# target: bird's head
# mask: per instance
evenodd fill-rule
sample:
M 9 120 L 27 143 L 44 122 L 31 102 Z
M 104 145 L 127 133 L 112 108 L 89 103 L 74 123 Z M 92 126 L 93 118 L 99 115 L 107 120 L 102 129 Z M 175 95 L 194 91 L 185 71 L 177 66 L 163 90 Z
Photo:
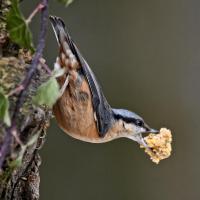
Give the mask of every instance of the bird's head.
M 132 112 L 124 109 L 112 109 L 113 111 L 115 121 L 118 123 L 121 128 L 122 136 L 131 139 L 148 148 L 142 136 L 143 134 L 148 133 L 156 133 L 160 132 L 156 130 L 149 127 L 145 122 L 142 117 L 141 117 L 135 113 Z

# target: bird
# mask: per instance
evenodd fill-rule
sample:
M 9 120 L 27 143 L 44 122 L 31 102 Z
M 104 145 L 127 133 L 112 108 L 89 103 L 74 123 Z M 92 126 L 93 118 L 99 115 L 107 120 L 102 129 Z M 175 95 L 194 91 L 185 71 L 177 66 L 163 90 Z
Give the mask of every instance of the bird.
M 53 112 L 59 127 L 66 133 L 72 137 L 82 141 L 93 143 L 103 143 L 111 141 L 118 138 L 127 138 L 137 142 L 147 148 L 149 148 L 142 136 L 146 133 L 158 133 L 158 131 L 149 127 L 142 117 L 135 113 L 125 109 L 120 109 L 112 108 L 108 102 L 96 77 L 69 34 L 63 20 L 56 16 L 50 16 L 49 18 L 57 40 L 59 48 L 59 52 L 54 65 L 55 68 L 61 68 L 65 69 L 65 74 L 57 78 L 58 83 L 62 89 L 62 94 L 53 107 Z

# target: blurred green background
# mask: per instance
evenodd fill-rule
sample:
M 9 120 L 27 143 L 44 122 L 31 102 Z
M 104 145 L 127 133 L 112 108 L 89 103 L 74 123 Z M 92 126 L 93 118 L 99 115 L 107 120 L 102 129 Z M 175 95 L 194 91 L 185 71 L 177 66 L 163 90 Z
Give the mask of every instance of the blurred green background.
M 200 149 L 199 145 L 200 137 L 200 47 L 200 0 L 170 0 L 166 1 L 154 0 L 127 0 L 123 1 L 109 0 L 76 0 L 67 8 L 55 1 L 50 1 L 50 14 L 62 17 L 66 23 L 71 35 L 100 81 L 107 99 L 114 108 L 126 108 L 140 114 L 152 128 L 169 127 L 173 133 L 173 152 L 171 157 L 157 165 L 151 162 L 146 154 L 134 142 L 127 139 L 121 139 L 104 144 L 90 144 L 75 140 L 61 131 L 53 120 L 49 129 L 46 143 L 41 151 L 42 158 L 41 175 L 41 200 L 55 200 L 59 199 L 74 200 L 136 200 L 200 200 Z M 58 49 L 53 31 L 49 28 L 45 52 L 45 56 L 49 65 L 53 66 Z M 38 1 L 23 1 L 22 6 L 25 16 L 29 14 Z M 31 26 L 36 44 L 39 24 L 39 16 L 33 20 Z

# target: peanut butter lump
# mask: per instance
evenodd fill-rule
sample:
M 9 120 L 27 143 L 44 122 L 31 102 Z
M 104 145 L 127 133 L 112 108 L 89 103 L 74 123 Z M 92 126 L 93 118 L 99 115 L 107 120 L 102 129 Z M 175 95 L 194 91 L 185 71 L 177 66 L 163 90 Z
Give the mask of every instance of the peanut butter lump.
M 172 141 L 172 135 L 170 130 L 165 128 L 161 128 L 159 133 L 157 134 L 150 133 L 148 136 L 144 137 L 144 139 L 149 148 L 145 148 L 145 152 L 150 156 L 151 161 L 157 164 L 162 160 L 167 158 L 171 155 L 172 147 L 171 145 Z M 141 145 L 140 147 L 143 148 L 145 147 Z

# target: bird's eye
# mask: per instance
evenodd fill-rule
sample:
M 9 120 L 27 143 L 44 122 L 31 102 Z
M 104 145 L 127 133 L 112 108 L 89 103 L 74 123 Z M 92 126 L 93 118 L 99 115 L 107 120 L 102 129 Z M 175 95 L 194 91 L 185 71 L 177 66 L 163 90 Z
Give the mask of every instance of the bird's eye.
M 145 124 L 144 123 L 142 120 L 138 119 L 136 121 L 136 125 L 137 125 L 141 127 Z

